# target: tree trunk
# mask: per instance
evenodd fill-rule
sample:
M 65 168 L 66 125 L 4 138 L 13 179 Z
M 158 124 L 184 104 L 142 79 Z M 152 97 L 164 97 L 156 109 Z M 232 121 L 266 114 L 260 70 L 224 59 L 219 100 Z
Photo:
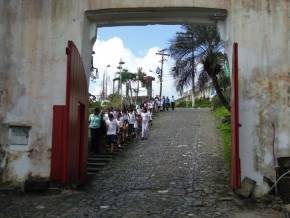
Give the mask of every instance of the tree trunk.
M 194 72 L 193 70 L 192 77 L 192 108 L 194 108 L 195 104 L 195 80 L 194 82 L 195 78 L 194 80 L 195 74 L 194 76 Z
M 133 96 L 132 91 L 132 87 L 131 82 L 129 82 L 130 96 L 130 104 L 134 103 L 132 101 L 132 94 Z
M 213 85 L 219 98 L 221 102 L 230 113 L 231 111 L 231 107 L 227 101 L 219 85 L 218 80 L 216 76 L 211 77 L 212 79 Z
M 136 94 L 135 105 L 137 105 L 137 101 L 139 92 L 139 80 L 137 83 L 137 90 Z

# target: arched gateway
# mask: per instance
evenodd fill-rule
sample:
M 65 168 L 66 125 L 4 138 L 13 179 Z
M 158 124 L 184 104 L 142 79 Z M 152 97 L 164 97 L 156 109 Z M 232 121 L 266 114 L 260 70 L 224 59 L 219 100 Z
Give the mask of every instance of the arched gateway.
M 289 25 L 289 0 L 283 0 L 194 0 L 176 1 L 172 0 L 156 1 L 152 0 L 144 1 L 105 1 L 97 0 L 31 1 L 26 3 L 15 0 L 0 0 L 0 16 L 1 20 L 0 37 L 0 170 L 1 180 L 21 184 L 30 176 L 48 178 L 51 171 L 51 159 L 53 116 L 53 105 L 66 105 L 66 79 L 67 58 L 64 51 L 68 41 L 72 40 L 80 52 L 88 80 L 90 68 L 90 60 L 93 38 L 95 37 L 96 27 L 120 25 L 139 25 L 155 23 L 218 23 L 225 47 L 229 57 L 232 57 L 232 44 L 237 41 L 239 45 L 239 92 L 240 96 L 239 113 L 241 126 L 239 129 L 240 141 L 241 178 L 249 177 L 255 180 L 259 186 L 256 193 L 262 193 L 266 191 L 263 181 L 264 177 L 275 179 L 275 172 L 273 162 L 273 149 L 277 157 L 285 157 L 290 156 L 289 142 L 290 129 L 289 122 L 289 74 L 290 70 Z M 273 125 L 277 131 L 273 139 Z

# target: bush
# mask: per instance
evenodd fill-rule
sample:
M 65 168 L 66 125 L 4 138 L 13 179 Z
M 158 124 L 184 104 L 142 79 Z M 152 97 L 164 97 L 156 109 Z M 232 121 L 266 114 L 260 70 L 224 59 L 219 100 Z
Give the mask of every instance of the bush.
M 211 102 L 209 98 L 199 98 L 201 99 L 196 99 L 195 104 L 195 106 L 193 107 L 198 108 L 207 108 L 211 107 Z
M 224 159 L 228 166 L 230 166 L 231 158 L 231 124 L 229 123 L 222 123 L 218 125 L 219 130 L 220 129 L 222 141 L 224 149 Z
M 220 120 L 220 124 L 218 125 L 218 129 L 220 129 L 222 141 L 224 149 L 224 159 L 226 163 L 230 166 L 231 158 L 231 119 L 231 115 L 228 111 L 224 106 L 223 106 L 215 109 L 213 113 L 214 113 L 214 116 L 218 118 Z
M 101 102 L 99 101 L 89 101 L 89 108 L 98 108 L 96 107 L 101 108 Z
M 106 106 L 106 108 L 108 108 L 112 107 L 116 109 L 119 108 L 120 110 L 121 106 L 121 103 L 122 99 L 120 95 L 116 94 L 112 94 L 108 96 L 108 100 L 110 101 Z
M 223 105 L 218 96 L 217 95 L 213 97 L 211 101 L 211 105 L 213 109 L 214 110 L 215 110 L 220 107 L 224 106 Z
M 192 102 L 190 101 L 180 101 L 182 102 L 177 102 L 176 105 L 176 107 L 183 108 L 188 108 L 192 107 Z

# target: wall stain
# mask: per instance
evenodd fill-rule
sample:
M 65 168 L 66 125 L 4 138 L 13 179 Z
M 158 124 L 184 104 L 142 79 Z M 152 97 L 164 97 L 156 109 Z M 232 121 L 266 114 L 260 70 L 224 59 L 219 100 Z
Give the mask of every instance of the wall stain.
M 287 109 L 289 112 L 290 100 L 290 78 L 287 72 L 277 72 L 269 74 L 262 73 L 263 71 L 257 68 L 252 71 L 251 78 L 247 80 L 243 79 L 245 89 L 242 91 L 242 95 L 247 99 L 254 100 L 256 103 L 255 107 L 258 112 L 258 118 L 256 128 L 256 135 L 258 138 L 258 144 L 253 146 L 255 165 L 254 163 L 255 170 L 259 171 L 266 177 L 274 179 L 275 177 L 275 161 L 273 157 L 273 139 L 274 141 L 274 148 L 276 156 L 290 156 L 290 149 L 284 149 L 280 150 L 279 147 L 283 142 L 278 138 L 277 134 L 282 132 L 289 131 L 289 125 L 287 117 Z M 274 140 L 273 125 L 275 126 L 276 131 L 276 135 Z

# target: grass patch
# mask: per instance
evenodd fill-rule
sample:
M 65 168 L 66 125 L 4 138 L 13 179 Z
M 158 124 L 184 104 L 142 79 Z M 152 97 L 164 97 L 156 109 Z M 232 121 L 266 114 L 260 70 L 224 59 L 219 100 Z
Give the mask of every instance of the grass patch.
M 218 107 L 218 108 L 214 110 L 214 116 L 218 118 L 223 118 L 227 116 L 229 116 L 232 114 L 224 107 Z
M 226 163 L 230 166 L 231 160 L 231 126 L 230 119 L 224 119 L 227 118 L 231 115 L 225 107 L 219 107 L 213 112 L 215 117 L 219 118 L 220 122 L 220 123 L 217 128 L 220 130 L 221 134 L 222 141 L 224 149 L 224 159 Z M 221 122 L 224 120 L 225 120 L 225 122 Z
M 224 160 L 225 158 L 226 163 L 230 165 L 231 159 L 231 127 L 230 123 L 222 123 L 218 125 L 219 130 L 220 129 L 222 141 L 224 148 Z
M 201 99 L 196 99 L 194 107 L 197 108 L 210 108 L 211 106 L 211 101 L 209 99 L 205 98 L 199 98 Z
M 177 102 L 176 105 L 177 108 L 191 108 L 192 106 L 192 102 L 190 101 L 180 101 L 182 102 Z

